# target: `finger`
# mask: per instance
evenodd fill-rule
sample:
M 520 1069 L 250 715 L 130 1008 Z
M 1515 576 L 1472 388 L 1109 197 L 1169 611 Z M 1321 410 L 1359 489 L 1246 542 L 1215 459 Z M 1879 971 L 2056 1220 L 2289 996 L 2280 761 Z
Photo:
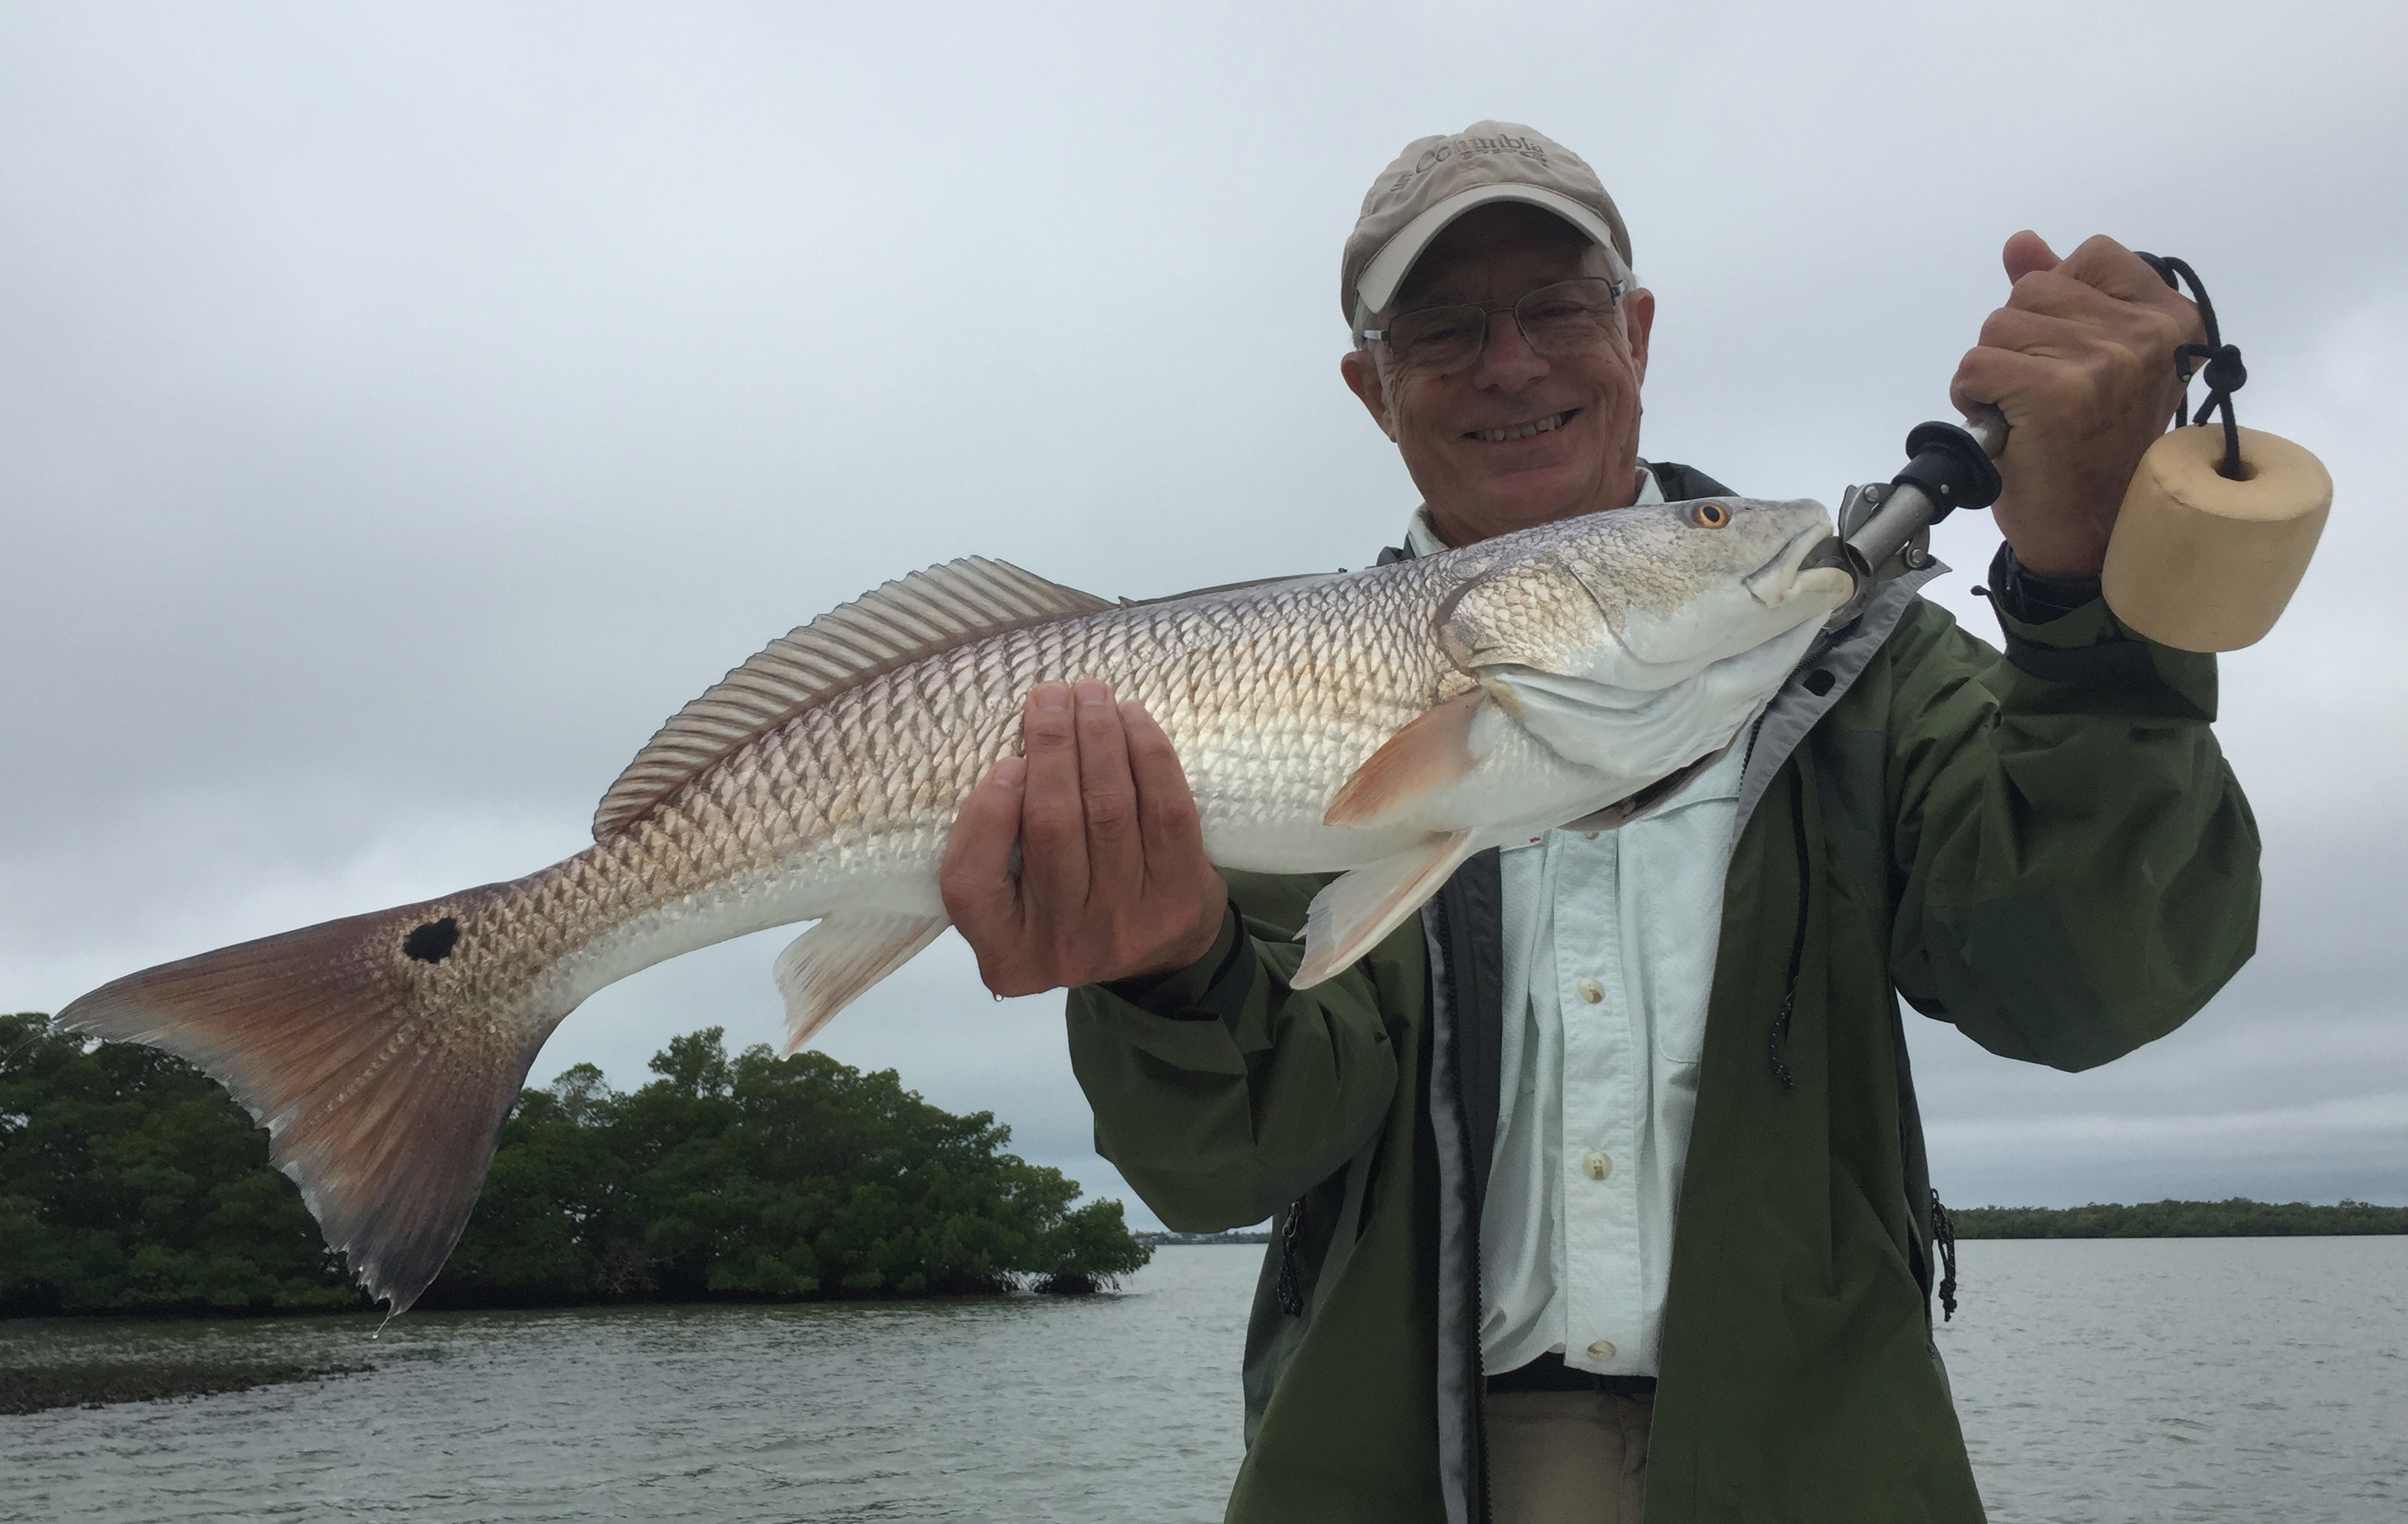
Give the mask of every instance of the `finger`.
M 2060 262 L 2046 241 L 2036 232 L 2027 229 L 2009 237 L 2002 251 L 2002 263 L 2011 284 L 2018 282 L 2027 275 L 2055 269 Z
M 2162 324 L 2148 332 L 2103 327 L 2098 323 L 2003 308 L 1985 322 L 1980 345 L 1966 355 L 1951 395 L 1961 403 L 1975 391 L 2001 387 L 1998 395 L 1975 398 L 2005 407 L 2012 425 L 2022 404 L 2048 403 L 2065 416 L 2075 416 L 2114 404 L 2115 417 L 2128 417 L 2135 407 L 2156 413 L 2158 427 L 2172 414 L 2183 390 L 2173 364 L 2173 333 Z M 2042 363 L 2039 367 L 2002 366 L 2007 355 Z
M 2029 276 L 2018 283 L 2006 305 L 1992 314 L 1992 323 L 2017 313 L 2069 320 L 2170 364 L 2177 345 L 2197 340 L 2204 335 L 2194 306 L 2161 285 L 2132 299 L 2072 277 L 2061 269 Z M 1997 344 L 1986 323 L 1982 342 Z
M 1085 901 L 1088 874 L 1076 733 L 1070 688 L 1061 683 L 1041 683 L 1030 693 L 1024 710 L 1024 742 L 1027 769 L 1021 820 L 1023 850 L 1022 891 L 1032 924 L 1065 907 L 1080 906 Z
M 2095 286 L 2070 276 L 2061 267 L 2056 270 L 2032 272 L 2016 282 L 2005 305 L 2018 309 L 2067 316 L 2108 313 L 2121 306 L 2117 299 Z
M 2113 238 L 2096 235 L 2087 239 L 2057 266 L 2057 273 L 2104 292 L 2121 300 L 2172 309 L 2189 307 L 2190 303 L 2164 280 L 2148 263 Z
M 1074 695 L 1088 868 L 1087 893 L 1091 900 L 1102 899 L 1114 908 L 1141 890 L 1144 880 L 1143 851 L 1137 822 L 1137 787 L 1131 776 L 1123 721 L 1106 683 L 1090 681 L 1077 684 Z
M 2085 353 L 2104 342 L 2121 342 L 2121 336 L 2103 332 L 2096 323 L 2028 308 L 2009 307 L 1997 309 L 1984 322 L 1979 338 L 1980 346 L 2037 355 L 2062 356 Z
M 1951 383 L 1950 397 L 1960 411 L 1971 411 L 1973 405 L 1987 404 L 2000 408 L 2009 421 L 2011 455 L 2020 459 L 2029 440 L 2022 435 L 2025 425 L 2042 416 L 2083 417 L 2097 407 L 2100 391 L 2089 369 L 2005 348 L 1984 346 L 1967 352 Z
M 2119 372 L 2118 381 L 2143 381 L 2150 384 L 2173 381 L 2174 331 L 2159 325 L 2144 330 L 2133 327 L 2109 328 L 2095 323 L 2014 309 L 2000 309 L 1984 323 L 1978 347 L 2098 367 Z
M 939 893 L 948 914 L 979 956 L 982 973 L 992 987 L 1015 951 L 1021 929 L 1021 907 L 1018 883 L 1010 870 L 1010 855 L 1020 829 L 1026 765 L 1018 756 L 1001 758 L 964 799 L 949 837 L 939 872 Z
M 1198 864 L 1204 860 L 1199 814 L 1182 765 L 1168 736 L 1141 704 L 1130 700 L 1122 705 L 1131 769 L 1138 794 L 1140 824 L 1149 875 L 1156 879 L 1182 876 L 1180 864 Z

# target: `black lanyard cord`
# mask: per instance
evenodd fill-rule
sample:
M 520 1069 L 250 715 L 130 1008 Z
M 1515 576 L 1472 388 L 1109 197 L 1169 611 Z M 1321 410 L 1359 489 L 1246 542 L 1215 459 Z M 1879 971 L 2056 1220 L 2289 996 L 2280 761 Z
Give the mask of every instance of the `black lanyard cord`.
M 2222 341 L 2217 317 L 2207 292 L 2195 270 L 2183 259 L 2134 251 L 2171 288 L 2178 292 L 2186 281 L 2200 316 L 2207 342 L 2180 345 L 2176 352 L 2177 373 L 2186 385 L 2194 373 L 2195 362 L 2205 362 L 2199 371 L 2209 388 L 2196 413 L 2185 421 L 2178 410 L 2177 420 L 2203 425 L 2213 412 L 2220 411 L 2225 436 L 2225 454 L 2218 473 L 2229 480 L 2243 480 L 2238 434 L 2231 395 L 2246 382 L 2247 374 L 2239 347 Z

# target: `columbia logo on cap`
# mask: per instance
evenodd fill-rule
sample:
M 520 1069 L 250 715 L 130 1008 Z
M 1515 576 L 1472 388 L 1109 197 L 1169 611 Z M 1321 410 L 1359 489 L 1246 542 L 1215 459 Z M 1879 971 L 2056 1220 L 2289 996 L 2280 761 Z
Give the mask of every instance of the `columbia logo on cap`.
M 1532 139 L 1515 137 L 1461 137 L 1436 146 L 1425 151 L 1411 169 L 1392 182 L 1391 190 L 1400 190 L 1417 176 L 1456 158 L 1473 158 L 1494 153 L 1513 153 L 1544 165 L 1549 162 L 1543 146 Z

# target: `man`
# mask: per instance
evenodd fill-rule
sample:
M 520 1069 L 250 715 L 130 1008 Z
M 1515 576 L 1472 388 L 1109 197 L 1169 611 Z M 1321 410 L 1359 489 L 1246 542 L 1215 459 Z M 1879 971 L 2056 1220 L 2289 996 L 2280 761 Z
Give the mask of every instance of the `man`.
M 1901 578 L 1801 664 L 1744 742 L 1652 816 L 1610 833 L 1556 832 L 1468 863 L 1427 907 L 1339 978 L 1292 991 L 1305 907 L 1321 882 L 1211 871 L 1175 755 L 1150 719 L 1093 683 L 1039 688 L 1026 710 L 1026 762 L 1005 761 L 964 805 L 944 870 L 947 904 L 999 994 L 1067 986 L 1073 1062 L 1096 1111 L 1097 1144 L 1169 1225 L 1200 1231 L 1279 1218 L 1254 1305 L 1245 1364 L 1248 1452 L 1227 1510 L 1233 1520 L 1979 1519 L 1982 1514 L 1930 1329 L 1932 1203 L 1897 996 L 2006 1056 L 2080 1070 L 2162 1035 L 2193 1014 L 2253 949 L 2258 884 L 2255 825 L 2213 738 L 2214 661 L 2147 644 L 2104 609 L 2096 579 L 2126 482 L 2179 399 L 2173 355 L 2197 316 L 2128 251 L 2096 237 L 2061 263 L 2030 233 L 2005 246 L 2012 292 L 1957 372 L 1956 399 L 1998 404 L 2012 424 L 1991 585 L 2006 654 L 1964 633 Z M 1654 298 L 1631 280 L 1629 235 L 1589 166 L 1526 127 L 1490 122 L 1412 144 L 1374 185 L 1344 253 L 1342 298 L 1357 341 L 1340 369 L 1426 496 L 1395 556 L 1428 554 L 1564 516 L 1726 492 L 1701 472 L 1637 455 Z

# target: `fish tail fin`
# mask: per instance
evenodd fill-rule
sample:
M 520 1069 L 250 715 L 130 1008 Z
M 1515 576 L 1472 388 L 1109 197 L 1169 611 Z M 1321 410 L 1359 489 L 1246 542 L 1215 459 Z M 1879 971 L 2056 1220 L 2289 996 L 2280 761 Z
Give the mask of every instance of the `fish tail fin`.
M 63 1030 L 157 1047 L 193 1063 L 222 1085 L 270 1134 L 270 1160 L 297 1184 L 329 1246 L 342 1252 L 367 1293 L 405 1312 L 435 1277 L 466 1222 L 510 1108 L 541 1043 L 568 1010 L 495 1010 L 496 991 L 537 985 L 498 967 L 520 885 L 505 884 L 254 941 L 137 972 L 84 996 L 58 1014 Z

